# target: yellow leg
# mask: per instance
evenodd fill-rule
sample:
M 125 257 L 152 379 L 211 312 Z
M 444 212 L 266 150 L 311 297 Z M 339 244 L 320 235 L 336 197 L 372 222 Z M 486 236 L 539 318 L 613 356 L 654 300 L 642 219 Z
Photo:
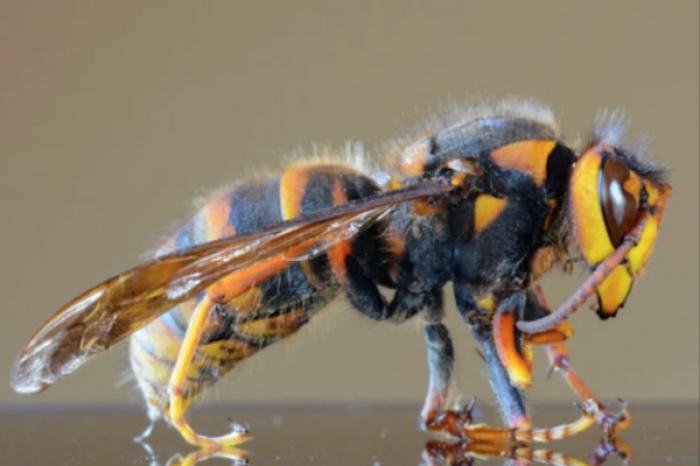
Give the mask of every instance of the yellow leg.
M 198 435 L 185 420 L 186 405 L 184 398 L 184 388 L 187 376 L 201 338 L 215 304 L 208 295 L 197 306 L 191 317 L 172 373 L 169 382 L 168 390 L 169 398 L 169 421 L 179 432 L 188 443 L 204 448 L 209 451 L 216 451 L 243 443 L 251 438 L 245 428 L 235 425 L 229 434 L 219 437 L 210 437 Z

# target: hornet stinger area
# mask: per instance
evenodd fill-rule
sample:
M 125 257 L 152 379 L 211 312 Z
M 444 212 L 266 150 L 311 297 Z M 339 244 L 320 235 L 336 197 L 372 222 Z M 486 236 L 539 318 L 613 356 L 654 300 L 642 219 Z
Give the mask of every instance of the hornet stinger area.
M 510 99 L 466 108 L 458 107 L 426 120 L 410 134 L 385 144 L 380 158 L 369 158 L 358 145 L 340 150 L 318 149 L 312 158 L 300 157 L 277 173 L 250 177 L 218 190 L 200 204 L 199 210 L 164 241 L 152 259 L 102 282 L 62 307 L 34 333 L 18 355 L 10 378 L 13 389 L 26 395 L 43 391 L 121 341 L 128 339 L 131 368 L 146 404 L 151 423 L 144 436 L 160 418 L 176 429 L 189 444 L 215 450 L 240 444 L 251 437 L 246 429 L 236 425 L 229 434 L 215 438 L 198 434 L 184 417 L 191 403 L 239 363 L 271 345 L 293 335 L 340 294 L 366 318 L 399 324 L 418 316 L 422 320 L 428 349 L 429 383 L 421 415 L 423 429 L 467 440 L 492 443 L 543 442 L 572 436 L 597 423 L 609 438 L 630 424 L 627 409 L 613 414 L 586 386 L 570 367 L 565 342 L 574 332 L 566 318 L 591 297 L 597 298 L 596 311 L 601 320 L 615 317 L 649 260 L 671 191 L 663 169 L 644 159 L 641 149 L 623 145 L 620 119 L 599 117 L 588 141 L 577 151 L 563 140 L 551 111 L 535 101 Z M 443 287 L 452 282 L 458 311 L 477 341 L 506 426 L 500 428 L 472 422 L 472 402 L 457 410 L 451 404 L 454 348 L 445 324 Z M 524 392 L 532 383 L 532 346 L 544 346 L 553 369 L 562 374 L 580 403 L 581 416 L 569 424 L 548 428 L 534 428 L 526 406 Z M 538 281 L 555 266 L 568 270 L 578 263 L 591 272 L 579 289 L 556 310 L 548 305 Z M 393 289 L 393 298 L 386 301 L 379 288 Z

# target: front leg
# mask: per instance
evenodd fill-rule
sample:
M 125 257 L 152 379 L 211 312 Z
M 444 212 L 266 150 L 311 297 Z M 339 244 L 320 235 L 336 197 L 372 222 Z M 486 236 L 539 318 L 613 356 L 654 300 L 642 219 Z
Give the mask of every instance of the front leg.
M 562 322 L 559 329 L 538 334 L 529 334 L 525 338 L 533 344 L 544 345 L 553 371 L 560 373 L 581 403 L 591 399 L 597 406 L 599 412 L 597 422 L 603 429 L 608 437 L 612 437 L 615 433 L 628 429 L 631 419 L 630 415 L 626 408 L 626 404 L 622 401 L 622 410 L 618 413 L 611 413 L 600 400 L 585 384 L 572 369 L 569 362 L 569 356 L 565 341 L 573 332 L 567 322 Z M 552 312 L 542 289 L 539 285 L 535 284 L 532 289 L 532 295 L 528 302 L 527 318 L 533 316 L 537 318 Z

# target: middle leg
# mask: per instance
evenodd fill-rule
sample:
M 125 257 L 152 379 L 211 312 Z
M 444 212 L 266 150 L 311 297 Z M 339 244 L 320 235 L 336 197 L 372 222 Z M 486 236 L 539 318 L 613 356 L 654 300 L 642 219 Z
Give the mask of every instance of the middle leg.
M 429 385 L 421 415 L 422 427 L 427 428 L 427 422 L 445 410 L 452 394 L 453 383 L 454 349 L 453 343 L 447 328 L 442 322 L 444 311 L 442 299 L 442 293 L 438 293 L 429 305 L 424 316 L 424 325 L 423 329 L 427 347 L 427 354 L 429 374 Z
M 366 316 L 374 320 L 402 323 L 422 312 L 424 324 L 424 335 L 427 345 L 429 376 L 429 385 L 421 415 L 421 421 L 424 429 L 428 428 L 427 423 L 445 409 L 452 393 L 452 376 L 454 361 L 454 347 L 447 328 L 442 322 L 444 311 L 442 289 L 438 288 L 426 291 L 414 292 L 401 288 L 396 291 L 391 301 L 387 302 L 379 291 L 378 287 L 367 275 L 359 264 L 351 255 L 345 258 L 345 272 L 339 275 L 348 299 L 356 309 Z

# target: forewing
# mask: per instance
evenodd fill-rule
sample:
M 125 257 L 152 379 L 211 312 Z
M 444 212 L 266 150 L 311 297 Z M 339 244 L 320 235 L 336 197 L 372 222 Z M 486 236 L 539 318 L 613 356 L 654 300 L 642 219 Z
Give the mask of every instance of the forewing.
M 324 211 L 300 217 L 250 234 L 236 236 L 199 245 L 162 256 L 112 277 L 76 298 L 60 309 L 32 336 L 15 360 L 11 380 L 14 390 L 21 393 L 34 393 L 42 391 L 76 370 L 84 364 L 179 304 L 193 298 L 225 276 L 235 274 L 241 277 L 241 286 L 252 286 L 244 278 L 262 281 L 277 270 L 265 265 L 272 262 L 304 260 L 322 253 L 335 243 L 352 238 L 386 214 L 399 203 L 446 193 L 452 189 L 450 185 L 437 182 L 427 182 L 403 189 L 358 200 Z

